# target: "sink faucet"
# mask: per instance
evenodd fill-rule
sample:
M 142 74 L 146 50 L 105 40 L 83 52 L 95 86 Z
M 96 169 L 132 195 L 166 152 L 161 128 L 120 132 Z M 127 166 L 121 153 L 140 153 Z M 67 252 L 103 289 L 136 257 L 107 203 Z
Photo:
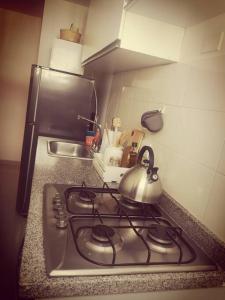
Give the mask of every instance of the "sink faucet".
M 102 132 L 101 125 L 99 124 L 95 121 L 89 119 L 78 114 L 77 117 L 78 120 L 83 120 L 89 122 L 93 124 L 98 128 L 99 132 L 99 137 L 96 142 L 95 140 L 92 145 L 92 148 L 94 152 L 99 152 L 102 140 Z

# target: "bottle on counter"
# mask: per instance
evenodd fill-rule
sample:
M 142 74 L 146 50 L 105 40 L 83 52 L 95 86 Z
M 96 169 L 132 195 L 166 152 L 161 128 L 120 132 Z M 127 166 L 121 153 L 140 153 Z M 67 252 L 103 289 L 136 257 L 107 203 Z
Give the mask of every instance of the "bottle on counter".
M 127 146 L 124 148 L 122 157 L 121 162 L 121 167 L 125 167 L 128 168 L 132 167 L 136 164 L 138 155 L 137 148 L 137 143 L 133 142 L 132 145 L 133 146 Z
M 85 137 L 85 144 L 89 146 L 90 146 L 92 145 L 95 138 L 95 131 L 90 130 L 86 130 Z
M 130 152 L 132 148 L 132 146 L 126 146 L 123 150 L 123 156 L 122 154 L 121 164 L 120 166 L 122 167 L 127 168 L 129 164 Z
M 133 142 L 131 148 L 131 149 L 129 153 L 129 159 L 128 168 L 133 167 L 137 162 L 138 153 L 137 148 L 137 143 Z

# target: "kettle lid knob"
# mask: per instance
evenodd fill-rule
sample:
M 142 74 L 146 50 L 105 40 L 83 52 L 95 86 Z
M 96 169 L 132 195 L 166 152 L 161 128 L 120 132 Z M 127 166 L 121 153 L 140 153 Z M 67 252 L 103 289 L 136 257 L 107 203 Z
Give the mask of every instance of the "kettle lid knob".
M 152 173 L 151 173 L 150 177 L 152 181 L 157 181 L 158 179 L 158 173 L 157 175 L 158 168 L 156 167 L 152 169 Z

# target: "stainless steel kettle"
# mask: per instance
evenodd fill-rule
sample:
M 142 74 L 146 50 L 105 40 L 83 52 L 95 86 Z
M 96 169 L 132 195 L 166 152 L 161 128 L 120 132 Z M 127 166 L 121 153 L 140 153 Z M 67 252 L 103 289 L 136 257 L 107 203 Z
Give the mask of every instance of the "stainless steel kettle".
M 158 200 L 162 192 L 161 184 L 157 173 L 158 169 L 157 167 L 154 167 L 154 154 L 152 148 L 148 146 L 145 146 L 140 150 L 137 161 L 137 164 L 125 173 L 119 185 L 119 191 L 122 196 L 136 202 L 146 203 L 156 203 Z M 143 156 L 147 150 L 149 154 L 149 159 L 142 162 Z

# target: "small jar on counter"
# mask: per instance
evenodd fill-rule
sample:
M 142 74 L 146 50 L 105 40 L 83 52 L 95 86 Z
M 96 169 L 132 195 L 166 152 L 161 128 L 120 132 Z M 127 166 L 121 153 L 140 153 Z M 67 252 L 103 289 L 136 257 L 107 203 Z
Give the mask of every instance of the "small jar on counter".
M 86 131 L 85 140 L 85 144 L 89 146 L 91 146 L 93 142 L 93 141 L 95 138 L 95 131 L 86 130 L 88 131 Z
M 123 152 L 121 147 L 118 147 L 110 146 L 105 149 L 104 156 L 103 160 L 105 165 L 108 166 L 120 166 L 121 162 L 121 160 Z
M 138 153 L 137 150 L 137 143 L 133 142 L 132 145 L 131 149 L 129 153 L 129 162 L 128 166 L 129 168 L 134 166 L 137 162 Z

